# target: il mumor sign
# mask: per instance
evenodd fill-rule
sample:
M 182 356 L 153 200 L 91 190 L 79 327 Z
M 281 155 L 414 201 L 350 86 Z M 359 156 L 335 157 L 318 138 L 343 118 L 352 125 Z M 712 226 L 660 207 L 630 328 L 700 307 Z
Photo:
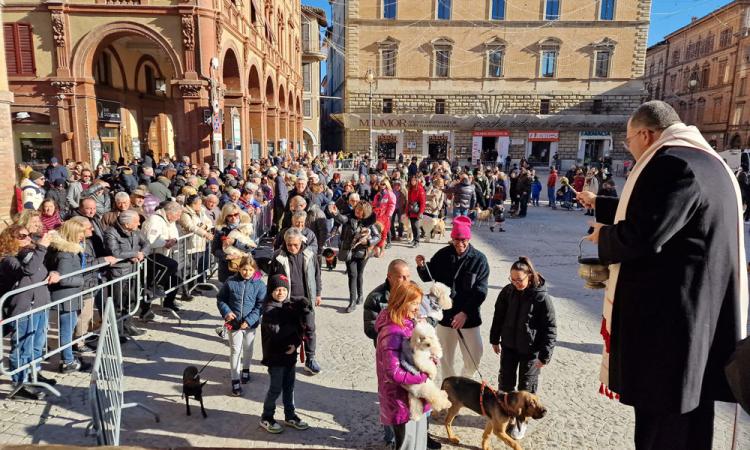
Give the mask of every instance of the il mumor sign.
M 372 129 L 399 130 L 482 130 L 519 128 L 524 129 L 600 129 L 604 131 L 618 131 L 625 130 L 628 116 L 624 115 L 545 115 L 545 116 L 525 114 L 487 115 L 408 114 L 374 114 L 372 120 Z M 329 115 L 346 129 L 357 130 L 366 130 L 370 128 L 370 122 L 369 115 L 364 113 L 338 113 Z

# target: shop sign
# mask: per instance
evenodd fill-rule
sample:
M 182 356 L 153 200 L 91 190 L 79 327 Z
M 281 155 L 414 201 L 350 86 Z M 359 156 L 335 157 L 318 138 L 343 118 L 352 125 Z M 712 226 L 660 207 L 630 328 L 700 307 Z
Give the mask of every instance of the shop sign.
M 604 137 L 608 138 L 611 137 L 611 132 L 607 131 L 599 131 L 593 130 L 591 131 L 584 131 L 580 132 L 580 136 L 583 137 Z
M 472 132 L 472 136 L 479 137 L 510 137 L 510 132 L 506 130 L 476 130 Z
M 407 148 L 410 149 L 416 149 L 417 145 L 416 141 L 408 141 L 407 144 Z
M 555 142 L 559 141 L 559 131 L 530 131 L 529 134 L 528 140 L 532 142 Z
M 96 100 L 98 120 L 102 122 L 121 123 L 121 116 L 120 112 L 121 104 L 118 102 L 102 100 Z
M 525 144 L 525 139 L 521 138 L 513 138 L 515 139 L 511 139 L 511 145 L 516 146 L 520 146 Z

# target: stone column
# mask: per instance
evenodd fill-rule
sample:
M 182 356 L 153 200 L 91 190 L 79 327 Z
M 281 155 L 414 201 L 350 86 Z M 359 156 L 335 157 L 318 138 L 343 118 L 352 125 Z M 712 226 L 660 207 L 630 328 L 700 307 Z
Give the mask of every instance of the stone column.
M 13 94 L 9 91 L 9 87 L 7 75 L 7 65 L 4 52 L 0 52 L 0 160 L 6 169 L 5 176 L 0 177 L 0 221 L 5 220 L 9 221 L 14 201 L 16 174 L 15 168 L 16 162 L 12 139 L 12 128 L 10 112 L 10 106 L 13 101 Z M 4 35 L 0 32 L 0 48 L 4 48 L 5 44 L 4 39 Z M 0 0 L 0 23 L 2 23 L 2 9 L 4 6 L 4 0 Z

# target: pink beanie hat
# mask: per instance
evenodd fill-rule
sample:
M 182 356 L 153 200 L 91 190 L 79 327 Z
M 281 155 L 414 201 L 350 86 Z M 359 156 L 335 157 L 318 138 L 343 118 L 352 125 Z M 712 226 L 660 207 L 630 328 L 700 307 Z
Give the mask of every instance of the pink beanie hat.
M 453 219 L 452 224 L 451 239 L 471 239 L 471 228 L 472 222 L 468 217 L 464 216 L 460 216 Z

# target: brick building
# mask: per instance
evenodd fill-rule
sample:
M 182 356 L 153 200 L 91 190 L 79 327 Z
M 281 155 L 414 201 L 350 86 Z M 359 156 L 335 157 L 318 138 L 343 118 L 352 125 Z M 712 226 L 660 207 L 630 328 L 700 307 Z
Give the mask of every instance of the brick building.
M 0 221 L 5 221 L 9 219 L 11 212 L 11 200 L 14 194 L 15 172 L 12 168 L 14 161 L 11 118 L 10 111 L 13 95 L 9 89 L 7 74 L 5 70 L 0 70 L 0 161 L 2 161 L 6 169 L 5 174 L 0 180 Z M 7 65 L 4 53 L 0 53 L 0 67 L 4 67 Z M 4 1 L 0 0 L 0 22 L 2 22 Z M 0 42 L 5 48 L 4 36 L 0 34 Z
M 304 149 L 311 153 L 316 155 L 320 153 L 320 144 L 321 140 L 320 129 L 320 111 L 321 61 L 325 60 L 326 56 L 321 47 L 321 27 L 327 27 L 327 23 L 325 11 L 319 8 L 302 5 L 302 65 L 303 87 L 302 112 L 303 118 L 303 141 Z
M 302 140 L 301 11 L 299 0 L 78 0 L 66 1 L 12 0 L 4 7 L 5 54 L 11 90 L 16 96 L 11 108 L 15 159 L 43 161 L 53 156 L 97 163 L 103 160 L 130 159 L 152 149 L 158 158 L 166 155 L 189 156 L 195 161 L 213 161 L 212 138 L 220 148 L 242 149 L 242 160 L 274 152 L 299 149 Z M 217 100 L 215 125 L 211 125 L 212 99 Z
M 735 0 L 701 18 L 693 18 L 690 23 L 665 37 L 664 41 L 651 47 L 647 51 L 644 79 L 649 98 L 661 99 L 671 104 L 685 122 L 698 126 L 711 145 L 719 151 L 731 148 L 750 147 L 750 111 L 744 106 L 750 100 L 747 83 L 750 66 L 750 38 L 748 31 L 750 20 L 750 0 Z
M 480 158 L 487 160 L 524 157 L 538 165 L 548 165 L 556 152 L 564 163 L 583 162 L 610 156 L 616 160 L 626 158 L 622 145 L 627 117 L 640 103 L 645 93 L 642 80 L 651 2 L 647 0 L 604 0 L 595 2 L 491 0 L 476 2 L 400 2 L 396 0 L 352 0 L 345 2 L 332 2 L 333 16 L 327 43 L 330 47 L 326 95 L 334 98 L 324 102 L 326 113 L 340 125 L 335 129 L 328 120 L 326 131 L 332 133 L 329 150 L 343 149 L 361 154 L 367 153 L 371 145 L 380 156 L 394 158 L 401 154 L 429 158 Z M 371 124 L 369 114 L 371 102 L 373 112 Z

